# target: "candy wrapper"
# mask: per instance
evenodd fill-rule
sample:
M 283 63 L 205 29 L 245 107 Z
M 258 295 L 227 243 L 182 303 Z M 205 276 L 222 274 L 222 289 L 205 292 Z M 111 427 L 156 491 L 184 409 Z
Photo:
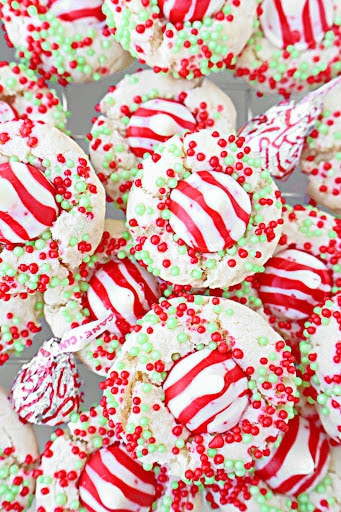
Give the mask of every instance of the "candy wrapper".
M 10 395 L 12 406 L 23 420 L 31 423 L 55 426 L 70 421 L 71 414 L 79 410 L 82 399 L 81 390 L 81 382 L 78 372 L 74 352 L 83 348 L 86 344 L 104 331 L 113 320 L 113 312 L 108 312 L 105 317 L 100 320 L 83 325 L 67 332 L 62 339 L 54 337 L 44 342 L 32 360 L 24 365 L 13 383 Z
M 324 97 L 333 88 L 341 83 L 341 77 L 337 77 L 325 85 L 310 93 L 298 102 L 285 100 L 267 110 L 265 113 L 252 119 L 239 130 L 239 136 L 245 137 L 246 144 L 257 153 L 262 162 L 262 167 L 267 168 L 273 177 L 279 180 L 285 180 L 293 173 L 299 161 L 305 139 L 314 126 L 322 110 Z
M 74 355 L 70 353 L 60 353 L 58 338 L 52 338 L 44 342 L 32 360 L 24 365 L 13 383 L 10 395 L 10 399 L 13 407 L 22 419 L 31 423 L 53 426 L 69 421 L 71 413 L 78 411 L 81 403 L 81 395 L 80 390 L 81 384 Z

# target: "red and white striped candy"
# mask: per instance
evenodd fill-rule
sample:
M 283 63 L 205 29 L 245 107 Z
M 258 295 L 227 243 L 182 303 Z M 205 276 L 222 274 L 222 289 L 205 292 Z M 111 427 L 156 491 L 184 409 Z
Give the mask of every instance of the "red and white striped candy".
M 71 22 L 81 22 L 88 25 L 94 25 L 102 23 L 106 19 L 104 14 L 102 11 L 103 0 L 49 0 L 48 6 L 53 14 L 62 21 Z
M 276 492 L 293 496 L 297 496 L 303 492 L 307 492 L 317 485 L 317 483 L 323 479 L 327 472 L 330 455 L 330 448 L 326 433 L 322 429 L 316 417 L 307 419 L 298 415 L 293 418 L 288 424 L 288 430 L 285 434 L 279 446 L 272 452 L 270 456 L 260 461 L 256 460 L 256 474 L 269 485 L 270 488 Z
M 211 16 L 219 11 L 226 1 L 223 0 L 159 0 L 158 4 L 165 18 L 174 24 L 178 22 L 182 22 L 187 21 L 191 22 L 197 20 L 201 21 L 206 16 Z
M 187 178 L 179 182 L 176 188 L 171 191 L 169 209 L 171 213 L 169 223 L 176 234 L 189 246 L 202 252 L 214 252 L 228 248 L 243 236 L 249 221 L 251 210 L 251 204 L 249 196 L 239 184 L 229 175 L 214 171 L 199 171 L 193 173 Z
M 134 113 L 131 117 L 127 127 L 126 138 L 131 150 L 136 156 L 141 157 L 146 153 L 152 153 L 155 145 L 159 143 L 163 143 L 175 134 L 183 134 L 188 131 L 194 131 L 196 127 L 196 120 L 190 111 L 182 104 L 174 100 L 156 98 L 143 103 Z
M 0 164 L 0 242 L 21 243 L 36 238 L 48 228 L 52 226 L 58 215 L 58 208 L 55 198 L 56 191 L 54 186 L 50 183 L 41 171 L 31 165 L 18 162 Z
M 223 433 L 237 425 L 249 403 L 248 380 L 246 374 L 233 360 L 230 352 L 224 354 L 205 348 L 182 358 L 172 367 L 163 385 L 163 389 L 165 393 L 165 402 L 174 417 L 192 432 L 197 433 Z
M 160 294 L 159 288 L 157 282 L 153 276 L 141 267 L 134 264 L 128 258 L 120 261 L 111 261 L 102 266 L 92 277 L 89 282 L 89 288 L 87 292 L 87 301 L 94 318 L 101 319 L 108 309 L 112 310 L 116 317 L 115 323 L 117 327 L 122 334 L 126 334 L 132 325 L 148 311 L 153 303 L 158 301 Z
M 334 13 L 333 8 L 334 0 L 301 0 L 297 2 L 296 0 L 263 0 L 262 7 L 263 12 L 260 18 L 262 28 L 266 38 L 276 46 L 280 48 L 285 48 L 289 45 L 293 45 L 300 50 L 304 50 L 315 45 L 320 43 L 323 39 L 326 32 L 332 26 Z
M 5 101 L 0 100 L 0 122 L 4 122 L 14 120 L 18 118 L 18 114 L 15 109 L 14 109 Z
M 315 306 L 331 294 L 332 279 L 329 271 L 323 262 L 314 256 L 306 252 L 294 249 L 287 249 L 279 253 L 267 261 L 264 272 L 257 277 L 259 285 L 258 294 L 264 305 L 270 309 L 271 313 L 277 317 L 289 320 L 302 320 L 311 314 Z
M 144 470 L 141 464 L 134 460 L 122 449 L 116 445 L 109 446 L 111 447 L 101 449 L 92 454 L 88 460 L 80 477 L 79 484 L 79 491 L 81 504 L 89 512 L 149 512 L 156 496 L 156 480 L 153 472 Z

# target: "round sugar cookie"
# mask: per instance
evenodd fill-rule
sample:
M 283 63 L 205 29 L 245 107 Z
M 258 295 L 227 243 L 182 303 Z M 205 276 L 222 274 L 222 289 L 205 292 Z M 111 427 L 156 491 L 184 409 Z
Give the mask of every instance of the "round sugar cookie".
M 294 510 L 301 512 L 338 512 L 340 509 L 341 498 L 340 497 L 340 478 L 341 474 L 340 457 L 341 446 L 330 445 L 330 455 L 326 474 L 320 478 L 314 488 L 297 496 L 296 498 L 273 491 L 265 482 L 254 475 L 250 477 L 237 478 L 209 486 L 206 491 L 206 500 L 212 505 L 208 510 L 217 509 L 223 512 L 242 512 L 246 511 L 257 512 L 288 512 Z M 237 490 L 240 493 L 235 497 Z M 296 466 L 299 461 L 296 459 Z M 312 441 L 312 445 L 316 444 Z
M 302 205 L 285 205 L 283 211 L 283 219 L 282 234 L 273 256 L 265 263 L 263 272 L 250 277 L 242 283 L 225 292 L 226 296 L 247 305 L 264 316 L 274 329 L 278 331 L 288 342 L 294 351 L 296 357 L 300 358 L 298 347 L 299 341 L 303 339 L 304 324 L 312 313 L 315 306 L 334 294 L 341 286 L 340 262 L 341 236 L 341 227 L 340 220 L 333 216 L 314 207 Z
M 308 175 L 307 194 L 317 203 L 328 208 L 336 215 L 341 215 L 341 111 L 340 104 L 341 86 L 338 86 L 327 94 L 324 100 L 322 112 L 314 128 L 310 133 L 305 142 L 300 162 L 301 168 L 304 173 Z
M 31 346 L 33 337 L 41 328 L 40 323 L 43 307 L 43 299 L 41 293 L 36 293 L 32 295 L 22 291 L 22 293 L 11 296 L 7 301 L 1 300 L 0 305 L 0 366 L 8 361 L 9 357 L 14 354 L 19 356 L 27 346 Z
M 200 511 L 202 497 L 197 486 L 188 485 L 172 477 L 166 468 L 155 465 L 145 469 L 140 462 L 133 459 L 124 443 L 116 440 L 100 407 L 91 406 L 89 409 L 74 417 L 66 430 L 58 429 L 47 443 L 41 459 L 36 495 L 37 511 L 41 512 L 78 510 L 84 512 L 95 510 L 111 512 L 122 510 L 134 512 L 148 512 L 153 509 L 159 512 L 165 509 L 176 512 L 182 510 Z
M 43 78 L 38 76 L 31 70 L 22 64 L 14 62 L 9 63 L 4 61 L 0 63 L 0 122 L 8 121 L 20 118 L 24 119 L 29 118 L 33 120 L 40 120 L 53 125 L 63 131 L 66 131 L 66 121 L 69 113 L 64 110 L 61 102 L 54 90 L 49 89 Z
M 125 336 L 137 322 L 161 296 L 161 288 L 157 279 L 135 261 L 129 254 L 130 238 L 123 221 L 106 219 L 102 238 L 95 252 L 91 261 L 82 263 L 80 267 L 74 271 L 67 285 L 60 285 L 47 290 L 44 295 L 45 301 L 44 314 L 55 336 L 61 337 L 69 330 L 79 325 L 104 318 L 109 310 L 113 313 L 113 319 L 105 332 L 97 337 L 76 353 L 80 360 L 93 371 L 104 376 L 112 364 L 117 349 L 125 341 Z
M 287 97 L 293 94 L 316 88 L 326 82 L 339 75 L 341 71 L 340 60 L 341 29 L 340 24 L 341 4 L 340 0 L 303 0 L 298 3 L 288 0 L 277 1 L 269 0 L 263 0 L 260 4 L 258 10 L 258 27 L 251 36 L 247 44 L 238 56 L 234 70 L 235 76 L 241 78 L 262 93 L 277 93 Z
M 89 148 L 91 161 L 108 194 L 118 208 L 125 210 L 128 194 L 138 170 L 138 164 L 145 153 L 152 153 L 154 146 L 164 142 L 174 135 L 206 128 L 226 130 L 230 127 L 235 129 L 236 115 L 235 107 L 229 97 L 213 83 L 205 78 L 191 80 L 175 79 L 168 75 L 154 73 L 152 70 L 145 70 L 125 77 L 116 86 L 112 86 L 97 107 L 100 113 L 99 117 L 95 118 L 89 136 Z
M 196 133 L 187 133 L 183 137 L 173 136 L 149 158 L 144 159 L 142 168 L 129 194 L 127 212 L 127 224 L 134 240 L 134 254 L 136 259 L 146 265 L 149 271 L 171 283 L 213 288 L 228 286 L 241 281 L 248 275 L 261 270 L 264 263 L 272 254 L 280 237 L 282 204 L 279 192 L 267 170 L 262 169 L 256 155 L 252 154 L 241 138 L 233 134 L 221 136 L 217 131 L 202 130 Z
M 341 443 L 341 415 L 340 384 L 341 380 L 340 367 L 341 317 L 340 311 L 341 301 L 341 292 L 324 301 L 321 305 L 317 306 L 305 324 L 304 334 L 306 338 L 299 344 L 302 355 L 302 362 L 311 387 L 310 392 L 311 398 L 314 402 L 321 421 L 328 435 L 339 444 Z
M 334 447 L 329 444 L 328 437 L 317 417 L 314 407 L 310 405 L 309 409 L 301 410 L 289 421 L 287 430 L 280 441 L 276 443 L 269 456 L 256 461 L 256 472 L 242 477 L 230 472 L 228 476 L 220 475 L 220 479 L 205 489 L 206 499 L 213 509 L 217 509 L 223 512 L 241 512 L 245 511 L 260 512 L 279 512 L 297 510 L 301 512 L 309 510 L 316 512 L 320 510 L 334 510 L 334 491 L 325 494 L 325 503 L 321 498 L 326 489 L 326 484 L 331 491 L 330 474 L 333 465 Z M 312 507 L 313 495 L 316 507 L 319 499 L 321 508 Z
M 22 423 L 12 408 L 8 399 L 6 390 L 0 386 L 0 508 L 4 511 L 24 511 L 31 505 L 35 489 L 35 469 L 39 462 L 39 450 L 32 426 Z
M 287 427 L 287 423 L 293 414 L 296 397 L 296 374 L 292 356 L 282 339 L 257 313 L 235 302 L 226 299 L 195 295 L 163 301 L 146 314 L 127 339 L 116 359 L 103 386 L 104 391 L 103 404 L 111 426 L 120 430 L 123 439 L 129 442 L 131 452 L 144 464 L 167 464 L 172 474 L 196 482 L 210 477 L 220 469 L 237 467 L 241 475 L 253 468 L 255 459 L 268 455 L 271 445 Z
M 0 299 L 22 291 L 30 293 L 43 292 L 50 286 L 55 286 L 68 277 L 69 272 L 94 252 L 102 236 L 104 220 L 105 200 L 104 190 L 82 149 L 72 139 L 52 126 L 28 119 L 8 122 L 0 125 L 1 154 L 0 161 Z
M 142 0 L 104 0 L 103 9 L 107 23 L 117 41 L 135 57 L 158 72 L 169 73 L 176 78 L 190 79 L 231 67 L 235 57 L 243 48 L 251 34 L 256 16 L 256 0 L 243 0 L 232 2 L 224 0 L 204 1 L 174 1 L 163 0 L 152 2 L 146 2 Z
M 48 80 L 57 81 L 62 85 L 94 81 L 127 67 L 133 60 L 112 37 L 106 24 L 102 9 L 103 0 L 42 0 L 35 2 L 18 2 L 14 4 L 8 0 L 1 0 L 0 5 L 1 14 L 5 29 L 8 43 L 16 48 L 17 57 Z

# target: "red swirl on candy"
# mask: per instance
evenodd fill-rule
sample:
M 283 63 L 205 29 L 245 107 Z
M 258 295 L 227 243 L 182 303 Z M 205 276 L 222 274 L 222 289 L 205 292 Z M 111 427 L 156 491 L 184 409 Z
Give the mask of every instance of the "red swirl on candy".
M 88 460 L 80 477 L 79 484 L 80 501 L 83 507 L 89 512 L 99 511 L 104 512 L 149 512 L 156 497 L 156 480 L 153 472 L 144 470 L 141 464 L 134 460 L 122 449 L 118 445 L 113 445 L 108 448 L 103 448 L 92 454 Z
M 307 418 L 297 415 L 288 423 L 288 429 L 278 447 L 274 450 L 270 456 L 260 461 L 256 460 L 256 475 L 266 482 L 273 491 L 283 494 L 287 494 L 293 496 L 297 496 L 302 493 L 307 492 L 314 488 L 324 477 L 327 473 L 330 455 L 330 446 L 326 435 L 316 417 Z
M 111 261 L 103 265 L 92 277 L 89 282 L 89 288 L 87 292 L 87 301 L 90 309 L 94 317 L 98 319 L 102 318 L 108 310 L 113 311 L 115 318 L 114 322 L 116 326 L 122 334 L 127 333 L 137 320 L 143 316 L 159 298 L 160 292 L 155 278 L 141 267 L 136 265 L 126 258 L 120 261 Z
M 0 100 L 0 123 L 13 120 L 18 119 L 18 114 L 16 110 L 9 104 L 5 101 Z
M 49 182 L 41 171 L 31 165 L 18 162 L 0 164 L 0 242 L 21 243 L 31 240 L 37 237 L 53 224 L 57 217 L 58 209 L 55 199 L 56 190 L 54 186 Z
M 277 317 L 292 320 L 301 320 L 309 316 L 312 312 L 314 307 L 331 294 L 332 279 L 329 271 L 323 262 L 314 256 L 306 252 L 294 249 L 286 249 L 268 260 L 265 266 L 265 271 L 257 276 L 257 281 L 259 285 L 258 294 L 264 305 Z
M 182 134 L 188 131 L 194 131 L 196 128 L 196 120 L 190 111 L 182 104 L 174 100 L 156 98 L 143 103 L 134 113 L 131 117 L 126 132 L 127 141 L 131 150 L 136 156 L 141 157 L 147 152 L 152 153 L 153 148 L 156 144 L 164 142 L 172 136 L 176 134 Z
M 201 20 L 206 16 L 210 16 L 219 11 L 226 1 L 223 0 L 159 0 L 158 3 L 161 10 L 165 18 L 172 22 L 174 24 L 178 22 Z
M 243 236 L 249 221 L 251 210 L 251 204 L 249 196 L 239 184 L 229 175 L 214 171 L 200 171 L 192 173 L 188 178 L 180 181 L 175 189 L 171 191 L 169 209 L 171 213 L 169 223 L 176 234 L 189 246 L 203 252 L 214 252 L 225 249 L 231 246 Z
M 48 6 L 53 14 L 62 21 L 71 22 L 80 21 L 89 25 L 93 25 L 101 23 L 106 19 L 104 14 L 102 11 L 103 0 L 49 0 Z
M 81 383 L 73 354 L 67 353 L 60 353 L 58 339 L 52 338 L 44 343 L 32 360 L 24 365 L 18 374 L 12 386 L 10 398 L 13 407 L 22 419 L 31 423 L 55 426 L 69 421 L 72 413 L 78 412 L 81 401 L 80 387 Z
M 298 50 L 305 50 L 318 44 L 323 40 L 324 36 L 331 26 L 333 21 L 333 0 L 306 0 L 298 2 L 294 0 L 264 0 L 262 3 L 262 14 L 260 18 L 262 28 L 266 37 L 276 46 L 280 48 L 285 48 L 290 45 L 294 45 Z
M 206 348 L 197 352 L 187 355 L 176 362 L 169 372 L 163 386 L 165 394 L 165 403 L 175 418 L 192 432 L 197 433 L 223 433 L 237 425 L 249 403 L 248 379 L 245 373 L 233 360 L 231 352 L 223 353 Z

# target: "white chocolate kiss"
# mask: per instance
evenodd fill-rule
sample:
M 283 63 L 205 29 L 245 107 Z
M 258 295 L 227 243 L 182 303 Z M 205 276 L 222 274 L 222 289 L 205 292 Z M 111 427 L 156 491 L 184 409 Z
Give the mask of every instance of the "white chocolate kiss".
M 163 13 L 166 19 L 170 19 L 173 23 L 178 22 L 200 20 L 205 16 L 211 16 L 220 10 L 224 4 L 226 0 L 165 0 L 158 3 L 162 6 Z M 199 6 L 202 16 L 196 15 L 196 10 Z
M 58 213 L 58 209 L 53 192 L 54 188 L 51 183 L 47 180 L 42 172 L 38 169 L 20 162 L 14 162 L 0 165 L 0 237 L 13 243 L 20 243 L 37 237 L 50 227 L 56 218 Z
M 333 22 L 333 0 L 264 0 L 262 3 L 262 14 L 260 18 L 262 29 L 267 39 L 274 45 L 279 48 L 283 48 L 290 44 L 294 45 L 300 51 L 305 50 L 312 45 L 321 43 L 327 30 L 329 29 Z
M 167 406 L 176 419 L 186 425 L 189 430 L 193 432 L 223 433 L 234 427 L 240 420 L 248 404 L 248 383 L 247 378 L 243 371 L 235 362 L 230 355 L 223 356 L 206 348 L 186 356 L 179 360 L 171 369 L 163 386 Z
M 325 297 L 331 293 L 331 279 L 328 269 L 324 263 L 314 256 L 304 251 L 293 249 L 288 249 L 278 253 L 266 263 L 264 272 L 257 277 L 260 285 L 258 292 L 263 303 L 276 317 L 292 320 L 300 320 L 306 318 L 312 311 L 316 304 L 323 301 Z
M 251 212 L 251 204 L 249 196 L 241 186 L 229 175 L 214 171 L 197 171 L 178 183 L 177 187 L 170 194 L 171 203 L 169 208 L 171 213 L 169 223 L 176 234 L 189 246 L 202 252 L 217 252 L 231 246 L 244 235 Z

